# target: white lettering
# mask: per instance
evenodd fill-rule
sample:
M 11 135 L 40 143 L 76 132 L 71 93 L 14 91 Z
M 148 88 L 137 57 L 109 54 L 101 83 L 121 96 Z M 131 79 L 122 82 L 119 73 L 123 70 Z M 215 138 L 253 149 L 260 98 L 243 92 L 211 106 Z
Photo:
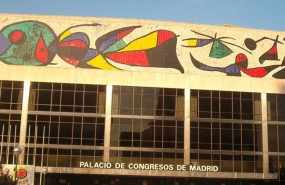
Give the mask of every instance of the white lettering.
M 91 162 L 87 162 L 81 161 L 79 166 L 82 168 L 92 168 L 93 167 Z
M 196 166 L 192 165 L 189 166 L 189 171 L 197 171 Z
M 186 165 L 177 165 L 177 170 L 180 171 L 186 171 Z
M 158 164 L 138 163 L 129 163 L 126 167 L 126 164 L 124 163 L 114 163 L 112 167 L 112 163 L 106 162 L 97 162 L 91 163 L 93 162 L 88 162 L 80 161 L 79 163 L 79 167 L 82 168 L 90 168 L 109 169 L 113 168 L 118 169 L 123 169 L 127 168 L 133 170 L 161 170 L 170 171 L 174 170 L 174 169 L 174 165 L 170 164 Z M 188 171 L 186 170 L 192 171 L 211 172 L 216 172 L 219 170 L 218 166 L 197 165 L 189 165 L 189 167 L 188 169 L 188 165 L 176 165 L 176 169 L 175 170 L 180 171 Z
M 94 168 L 105 169 L 107 168 L 108 169 L 112 168 L 112 164 L 111 163 L 99 162 L 95 162 L 94 164 Z
M 190 165 L 189 167 L 189 171 L 201 171 L 206 172 L 204 171 L 212 172 L 210 171 L 214 172 L 218 171 L 218 167 L 216 166 L 210 166 L 200 165 L 202 166 L 196 165 Z
M 84 166 L 84 162 L 80 162 L 80 167 L 83 167 Z
M 118 169 L 125 169 L 125 163 L 115 163 L 115 168 Z
M 197 166 L 196 169 L 197 171 L 201 171 L 201 167 L 199 166 Z
M 175 168 L 174 167 L 173 165 L 165 164 L 145 164 L 135 163 L 132 163 L 128 164 L 128 169 L 143 170 L 167 170 L 171 171 Z
M 211 166 L 207 166 L 207 171 L 211 171 Z

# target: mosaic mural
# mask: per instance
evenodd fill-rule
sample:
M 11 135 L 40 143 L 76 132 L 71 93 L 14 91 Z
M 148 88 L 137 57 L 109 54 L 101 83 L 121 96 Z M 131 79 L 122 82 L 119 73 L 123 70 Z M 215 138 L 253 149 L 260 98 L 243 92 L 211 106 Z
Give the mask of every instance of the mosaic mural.
M 177 72 L 182 73 L 190 73 L 194 70 L 203 72 L 203 74 L 207 73 L 241 77 L 243 76 L 260 78 L 265 77 L 284 79 L 285 75 L 284 39 L 279 34 L 275 34 L 273 38 L 265 36 L 258 38 L 229 34 L 224 31 L 222 33 L 198 29 L 185 28 L 187 34 L 178 31 L 174 29 L 142 29 L 143 25 L 124 26 L 106 29 L 106 26 L 98 23 L 73 25 L 58 33 L 49 25 L 43 22 L 32 20 L 27 20 L 5 25 L 0 32 L 0 61 L 5 64 L 10 65 L 45 66 L 53 66 L 58 64 L 58 60 L 54 59 L 58 57 L 66 64 L 80 68 L 88 68 L 110 70 L 127 70 L 131 71 L 135 68 L 143 68 L 143 70 L 148 70 L 148 68 L 164 70 L 165 69 L 172 69 Z M 259 48 L 266 49 L 262 53 L 256 52 Z M 95 30 L 91 34 L 86 30 Z M 283 49 L 281 55 L 279 48 Z

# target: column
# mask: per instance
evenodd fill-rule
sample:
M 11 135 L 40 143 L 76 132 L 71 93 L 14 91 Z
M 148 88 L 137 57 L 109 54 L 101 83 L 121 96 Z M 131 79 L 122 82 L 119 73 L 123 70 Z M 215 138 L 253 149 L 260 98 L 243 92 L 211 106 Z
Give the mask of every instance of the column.
M 29 101 L 30 87 L 31 82 L 29 81 L 24 81 L 23 97 L 22 106 L 21 123 L 20 128 L 19 145 L 22 149 L 22 153 L 19 157 L 19 164 L 21 164 L 24 162 L 25 152 L 26 136 L 27 128 L 28 110 Z
M 104 148 L 103 161 L 105 162 L 109 162 L 110 154 L 110 145 L 111 127 L 111 119 L 112 101 L 112 85 L 107 85 L 106 88 L 106 98 L 105 115 L 105 124 L 104 141 Z
M 261 96 L 261 102 L 262 120 L 262 144 L 263 162 L 263 172 L 264 174 L 268 174 L 269 172 L 269 164 L 268 147 L 268 130 L 267 113 L 267 95 L 266 93 L 262 93 Z
M 185 89 L 184 92 L 184 99 L 185 97 L 184 104 L 184 164 L 189 165 L 190 163 L 190 89 Z

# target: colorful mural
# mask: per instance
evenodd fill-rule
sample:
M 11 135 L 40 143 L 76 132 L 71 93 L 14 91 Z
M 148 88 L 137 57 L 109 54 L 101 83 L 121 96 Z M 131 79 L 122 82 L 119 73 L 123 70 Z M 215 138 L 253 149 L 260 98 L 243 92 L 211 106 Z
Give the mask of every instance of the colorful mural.
M 250 53 L 250 52 L 243 48 L 233 43 L 226 41 L 225 40 L 225 39 L 229 39 L 234 40 L 234 38 L 229 37 L 225 37 L 215 38 L 217 37 L 217 33 L 216 32 L 215 37 L 213 37 L 203 34 L 197 32 L 192 30 L 192 32 L 202 36 L 204 36 L 207 38 L 188 38 L 183 40 L 186 41 L 186 45 L 182 45 L 185 47 L 202 47 L 211 43 L 212 43 L 211 51 L 210 52 L 209 57 L 220 59 L 218 58 L 223 58 L 233 53 L 233 52 L 226 44 L 234 46 L 239 48 Z
M 254 77 L 264 77 L 273 70 L 278 68 L 284 66 L 285 58 L 283 60 L 281 64 L 277 65 L 271 65 L 263 67 L 261 67 L 249 68 L 249 62 L 247 56 L 243 53 L 238 53 L 233 64 L 224 67 L 220 67 L 210 66 L 203 63 L 194 58 L 192 54 L 190 52 L 190 57 L 192 61 L 194 66 L 199 69 L 207 71 L 216 71 L 224 73 L 230 76 L 241 76 L 241 72 L 249 76 Z M 275 61 L 279 61 L 277 49 L 277 43 L 284 44 L 278 41 L 278 35 L 276 39 L 274 42 L 273 46 L 267 51 L 260 56 L 259 59 L 260 64 L 263 64 L 266 60 Z M 250 50 L 254 50 L 256 48 L 256 44 L 257 42 L 249 38 L 245 39 L 245 44 Z M 277 78 L 285 78 L 285 76 L 284 69 L 281 69 L 281 70 L 273 74 L 272 77 Z M 223 53 L 224 48 L 221 48 L 222 51 L 218 52 L 219 53 Z
M 81 24 L 75 24 L 58 33 L 48 23 L 32 20 L 20 21 L 5 25 L 0 31 L 0 61 L 5 64 L 14 65 L 41 66 L 55 66 L 59 64 L 58 57 L 64 64 L 80 68 L 88 68 L 110 70 L 122 70 L 135 71 L 139 69 L 146 71 L 151 69 L 170 70 L 181 73 L 193 73 L 199 71 L 202 73 L 210 73 L 216 75 L 222 75 L 242 77 L 269 78 L 285 79 L 285 72 L 284 39 L 280 39 L 280 33 L 267 35 L 258 34 L 259 38 L 252 34 L 250 36 L 244 35 L 233 34 L 233 31 L 229 32 L 222 30 L 197 29 L 185 27 L 186 31 L 180 32 L 172 27 L 144 29 L 145 25 L 113 26 L 110 22 L 108 26 L 101 23 Z
M 75 32 L 75 28 L 88 26 L 95 27 L 101 26 L 99 24 L 81 25 L 74 26 L 67 29 L 57 36 L 51 28 L 45 23 L 34 21 L 26 21 L 5 26 L 0 32 L 0 42 L 3 43 L 0 47 L 0 60 L 7 64 L 42 66 L 50 65 L 57 54 L 61 59 L 70 64 L 77 67 L 88 68 L 93 68 L 115 70 L 121 69 L 113 64 L 117 63 L 131 66 L 150 67 L 173 68 L 178 70 L 183 73 L 184 71 L 176 55 L 176 49 L 177 37 L 173 32 L 166 30 L 157 30 L 142 36 L 128 43 L 124 39 L 127 35 L 140 26 L 136 26 L 121 28 L 107 33 L 98 38 L 94 44 L 95 48 L 91 47 L 89 36 L 83 32 Z

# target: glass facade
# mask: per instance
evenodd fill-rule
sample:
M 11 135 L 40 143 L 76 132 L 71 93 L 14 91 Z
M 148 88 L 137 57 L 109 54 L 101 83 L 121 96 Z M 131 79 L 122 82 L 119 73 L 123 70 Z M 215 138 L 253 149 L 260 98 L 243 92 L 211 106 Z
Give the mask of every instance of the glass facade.
M 191 154 L 190 155 L 191 163 L 208 165 L 208 164 L 220 166 L 221 170 L 227 172 L 254 172 L 261 173 L 263 170 L 262 139 L 261 116 L 261 98 L 259 93 L 254 93 L 220 91 L 192 90 L 191 93 L 191 110 L 190 147 Z
M 280 174 L 284 174 L 285 168 L 285 124 L 284 126 L 285 116 L 284 112 L 285 110 L 284 103 L 285 99 L 285 95 L 283 94 L 268 94 L 267 97 L 268 97 L 267 101 L 268 105 L 267 113 L 268 121 L 268 141 L 269 155 L 270 153 L 269 160 L 269 168 L 270 172 L 276 172 L 280 170 Z M 285 179 L 283 175 L 283 179 Z
M 220 172 L 264 173 L 264 159 L 263 130 L 262 100 L 260 93 L 201 90 L 190 90 L 190 97 L 185 96 L 185 89 L 145 87 L 113 86 L 109 96 L 105 85 L 69 84 L 59 83 L 31 82 L 29 93 L 25 138 L 25 159 L 24 163 L 38 166 L 43 165 L 51 167 L 78 167 L 80 161 L 112 162 L 173 164 L 183 165 L 189 161 L 189 165 L 205 165 L 218 166 Z M 1 163 L 12 163 L 13 159 L 12 149 L 19 141 L 23 95 L 23 82 L 9 81 L 0 81 L 0 101 Z M 267 112 L 266 121 L 268 148 L 269 172 L 274 173 L 282 171 L 285 164 L 285 147 L 284 105 L 285 95 L 277 94 L 266 94 Z M 106 124 L 110 124 L 110 130 L 106 133 Z M 191 118 L 188 125 L 186 123 L 187 117 Z M 111 116 L 108 123 L 107 116 Z M 107 98 L 111 100 L 108 105 Z M 187 149 L 189 154 L 185 156 Z M 105 140 L 111 141 L 107 144 Z
M 128 162 L 151 163 L 174 164 L 183 164 L 184 130 L 184 91 L 180 89 L 154 88 L 146 87 L 132 87 L 114 86 L 113 90 L 112 101 L 111 146 L 111 160 L 114 162 Z

